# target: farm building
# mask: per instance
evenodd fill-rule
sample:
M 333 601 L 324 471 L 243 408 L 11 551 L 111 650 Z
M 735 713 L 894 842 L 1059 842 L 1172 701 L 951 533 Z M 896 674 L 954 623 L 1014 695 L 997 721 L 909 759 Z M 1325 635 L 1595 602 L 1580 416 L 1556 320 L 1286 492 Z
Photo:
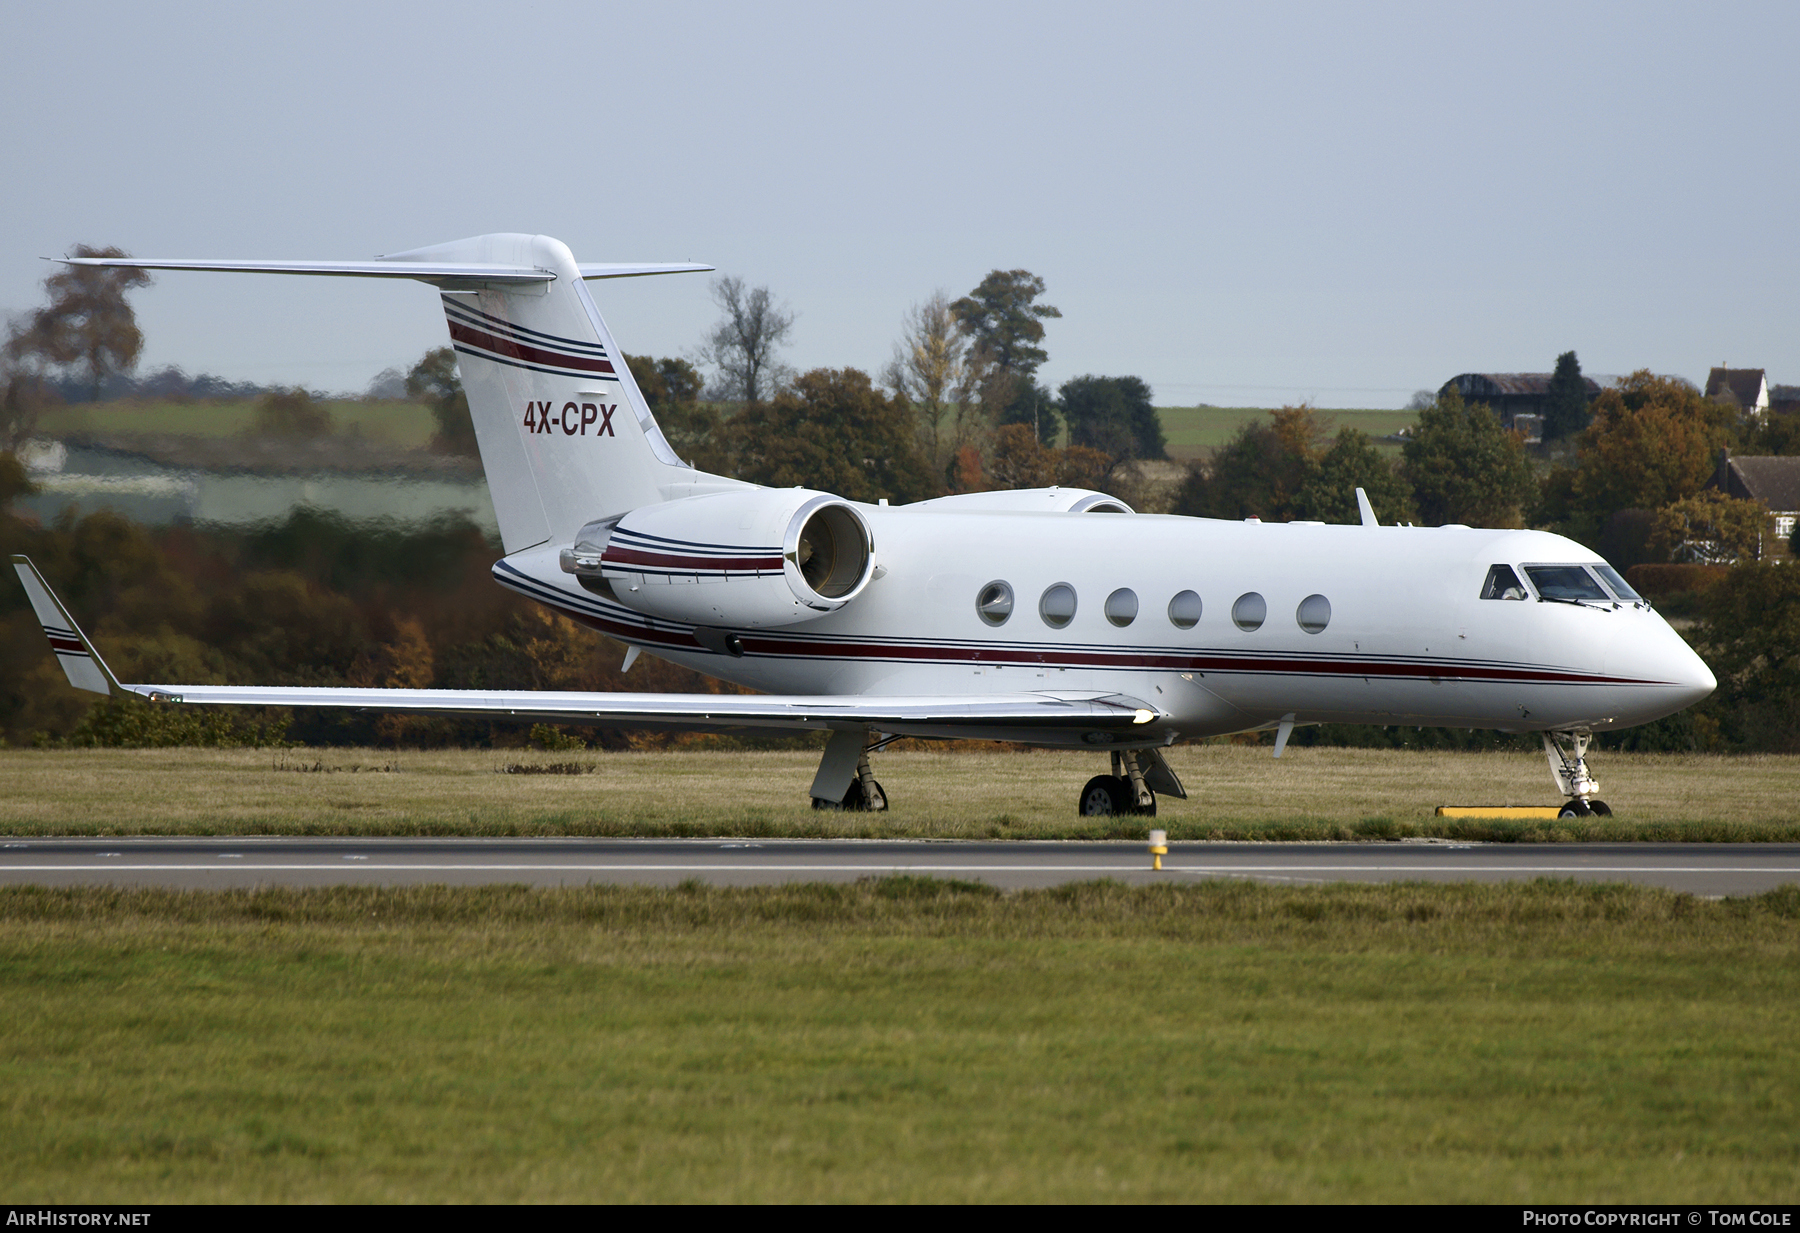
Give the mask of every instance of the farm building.
M 1450 379 L 1438 390 L 1441 398 L 1454 388 L 1466 403 L 1480 402 L 1495 412 L 1504 427 L 1522 431 L 1528 444 L 1540 440 L 1552 373 L 1464 373 Z M 1601 392 L 1601 385 L 1585 375 L 1582 379 L 1590 401 Z

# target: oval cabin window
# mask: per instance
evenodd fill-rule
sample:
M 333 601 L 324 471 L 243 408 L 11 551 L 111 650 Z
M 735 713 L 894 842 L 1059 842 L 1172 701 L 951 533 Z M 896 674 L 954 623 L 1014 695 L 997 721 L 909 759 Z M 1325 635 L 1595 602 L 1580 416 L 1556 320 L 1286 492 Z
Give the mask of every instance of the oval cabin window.
M 1012 614 L 1014 603 L 1013 590 L 1007 582 L 997 580 L 989 583 L 980 590 L 977 599 L 977 611 L 983 621 L 991 626 L 1002 626 Z
M 1202 600 L 1194 590 L 1184 590 L 1173 597 L 1168 608 L 1168 614 L 1171 624 L 1180 629 L 1191 629 L 1198 623 L 1202 614 Z
M 1135 620 L 1139 609 L 1138 600 L 1133 590 L 1122 588 L 1112 593 L 1107 599 L 1104 608 L 1105 616 L 1111 624 L 1120 627 L 1129 626 Z
M 1238 627 L 1246 632 L 1257 631 L 1267 618 L 1267 602 L 1259 593 L 1251 592 L 1240 596 L 1233 606 L 1232 619 Z
M 1065 628 L 1075 615 L 1077 604 L 1076 594 L 1072 586 L 1066 583 L 1057 583 L 1045 590 L 1040 601 L 1040 615 L 1045 623 L 1054 628 Z
M 1301 629 L 1309 634 L 1318 634 L 1326 628 L 1331 618 L 1331 605 L 1327 598 L 1319 594 L 1313 594 L 1304 599 L 1297 608 L 1296 619 Z

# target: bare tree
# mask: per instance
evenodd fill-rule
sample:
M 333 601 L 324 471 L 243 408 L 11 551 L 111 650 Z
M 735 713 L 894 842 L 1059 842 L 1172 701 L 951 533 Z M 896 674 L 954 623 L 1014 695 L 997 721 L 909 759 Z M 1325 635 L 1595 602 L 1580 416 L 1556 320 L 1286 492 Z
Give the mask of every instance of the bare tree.
M 784 344 L 795 320 L 795 314 L 775 304 L 768 287 L 747 288 L 741 279 L 724 275 L 712 282 L 713 297 L 724 314 L 700 348 L 699 359 L 719 370 L 713 392 L 718 399 L 757 402 L 774 393 L 789 372 L 775 357 L 776 348 Z
M 968 379 L 967 344 L 946 294 L 940 290 L 905 314 L 901 339 L 895 343 L 893 358 L 884 373 L 884 379 L 899 397 L 913 406 L 917 418 L 920 443 L 940 472 L 948 465 L 957 448 L 967 443 L 970 416 L 965 413 L 964 387 Z
M 107 376 L 134 368 L 144 340 L 124 293 L 150 283 L 150 276 L 143 270 L 65 265 L 47 277 L 44 284 L 51 303 L 32 312 L 23 324 L 12 329 L 5 350 L 6 359 L 84 368 L 96 399 Z M 117 247 L 98 248 L 77 244 L 73 253 L 80 257 L 126 257 Z

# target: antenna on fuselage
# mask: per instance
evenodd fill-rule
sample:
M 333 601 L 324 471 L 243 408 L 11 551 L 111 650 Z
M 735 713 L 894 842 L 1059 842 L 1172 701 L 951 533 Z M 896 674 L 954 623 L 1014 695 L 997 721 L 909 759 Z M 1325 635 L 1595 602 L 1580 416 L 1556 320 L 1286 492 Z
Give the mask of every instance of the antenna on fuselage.
M 1362 525 L 1366 527 L 1376 527 L 1380 525 L 1365 491 L 1362 487 L 1356 487 L 1355 492 Z

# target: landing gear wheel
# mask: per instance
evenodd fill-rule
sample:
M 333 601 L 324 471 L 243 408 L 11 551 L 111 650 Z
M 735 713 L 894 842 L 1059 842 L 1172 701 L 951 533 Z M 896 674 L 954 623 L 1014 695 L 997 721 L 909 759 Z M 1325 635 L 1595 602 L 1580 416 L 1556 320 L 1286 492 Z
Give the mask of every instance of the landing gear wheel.
M 811 798 L 813 810 L 830 811 L 885 811 L 889 806 L 883 789 L 878 781 L 871 781 L 873 789 L 873 800 L 866 800 L 859 781 L 852 782 L 843 799 L 836 802 L 816 797 Z
M 1595 813 L 1587 801 L 1577 798 L 1566 803 L 1559 811 L 1557 815 L 1559 819 L 1571 819 L 1588 817 Z
M 1612 809 L 1604 802 L 1596 799 L 1587 801 L 1589 808 L 1594 816 L 1607 817 L 1612 816 Z
M 1091 779 L 1083 788 L 1078 799 L 1078 816 L 1108 816 L 1132 812 L 1129 785 L 1121 776 L 1099 775 Z

